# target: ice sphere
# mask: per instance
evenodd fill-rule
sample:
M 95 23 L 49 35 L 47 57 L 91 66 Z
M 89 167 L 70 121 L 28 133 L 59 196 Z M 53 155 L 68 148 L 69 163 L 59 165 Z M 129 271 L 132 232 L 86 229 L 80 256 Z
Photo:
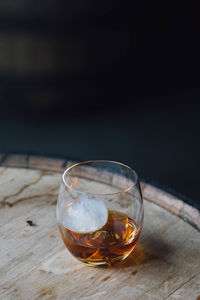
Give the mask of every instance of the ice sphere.
M 89 232 L 94 231 L 99 229 L 107 223 L 108 217 L 108 211 L 106 206 L 102 200 L 98 198 L 86 195 L 87 194 L 81 194 L 78 198 L 74 199 L 69 202 L 65 211 L 62 218 L 62 223 L 64 227 L 72 231 L 79 232 Z

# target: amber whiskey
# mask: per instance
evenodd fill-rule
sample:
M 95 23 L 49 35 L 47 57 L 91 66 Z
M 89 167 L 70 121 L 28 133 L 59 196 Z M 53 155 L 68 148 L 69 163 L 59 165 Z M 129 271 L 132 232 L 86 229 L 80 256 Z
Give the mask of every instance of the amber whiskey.
M 108 219 L 106 224 L 101 228 L 95 231 L 85 233 L 72 231 L 66 228 L 61 224 L 59 224 L 59 228 L 61 233 L 62 238 L 66 246 L 71 253 L 73 255 L 78 259 L 83 262 L 90 265 L 100 265 L 104 264 L 109 265 L 116 261 L 120 261 L 127 257 L 134 248 L 139 237 L 141 229 L 137 228 L 134 220 L 129 217 L 125 214 L 115 211 L 110 210 L 108 213 Z

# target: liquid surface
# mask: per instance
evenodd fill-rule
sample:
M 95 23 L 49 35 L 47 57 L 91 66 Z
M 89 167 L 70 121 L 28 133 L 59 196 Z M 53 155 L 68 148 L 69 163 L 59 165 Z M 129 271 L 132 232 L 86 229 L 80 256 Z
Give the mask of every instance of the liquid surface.
M 82 233 L 69 230 L 61 224 L 59 226 L 63 241 L 68 249 L 75 257 L 84 262 L 90 264 L 94 265 L 103 264 L 109 264 L 114 261 L 122 260 L 129 255 L 129 254 L 134 248 L 139 237 L 140 231 L 136 226 L 134 220 L 129 217 L 125 214 L 119 212 L 113 211 L 108 211 L 108 219 L 105 225 L 101 228 L 95 231 L 86 233 Z

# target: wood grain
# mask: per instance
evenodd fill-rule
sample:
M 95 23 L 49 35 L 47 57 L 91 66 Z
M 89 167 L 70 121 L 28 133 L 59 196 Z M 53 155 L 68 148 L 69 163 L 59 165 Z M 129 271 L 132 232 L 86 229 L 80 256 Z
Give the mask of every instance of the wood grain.
M 152 201 L 144 200 L 145 212 L 144 225 L 141 238 L 133 254 L 125 261 L 111 268 L 90 268 L 79 262 L 69 254 L 62 242 L 57 228 L 55 207 L 58 190 L 61 178 L 61 173 L 50 170 L 50 165 L 61 171 L 67 162 L 56 161 L 55 165 L 51 160 L 45 171 L 44 165 L 39 169 L 37 162 L 31 159 L 31 168 L 18 168 L 5 166 L 11 164 L 12 159 L 2 162 L 4 166 L 0 167 L 0 279 L 0 299 L 98 299 L 193 299 L 197 300 L 200 295 L 200 233 L 189 224 L 163 208 Z M 142 187 L 148 196 L 152 196 L 147 185 Z M 30 226 L 27 221 L 31 220 L 34 226 Z M 26 157 L 25 161 L 28 167 L 29 161 Z M 160 202 L 165 198 L 160 195 Z M 36 168 L 32 169 L 35 163 Z

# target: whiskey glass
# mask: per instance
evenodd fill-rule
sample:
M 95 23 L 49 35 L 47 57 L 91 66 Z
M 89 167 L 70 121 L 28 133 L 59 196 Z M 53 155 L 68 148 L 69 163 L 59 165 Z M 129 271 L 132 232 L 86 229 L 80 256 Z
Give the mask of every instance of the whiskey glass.
M 134 170 L 122 163 L 113 161 L 99 160 L 78 163 L 71 166 L 64 171 L 58 197 L 57 206 L 57 220 L 61 236 L 65 245 L 72 255 L 82 262 L 91 266 L 104 265 L 111 265 L 116 262 L 124 260 L 134 249 L 139 238 L 143 222 L 143 201 L 138 176 Z

